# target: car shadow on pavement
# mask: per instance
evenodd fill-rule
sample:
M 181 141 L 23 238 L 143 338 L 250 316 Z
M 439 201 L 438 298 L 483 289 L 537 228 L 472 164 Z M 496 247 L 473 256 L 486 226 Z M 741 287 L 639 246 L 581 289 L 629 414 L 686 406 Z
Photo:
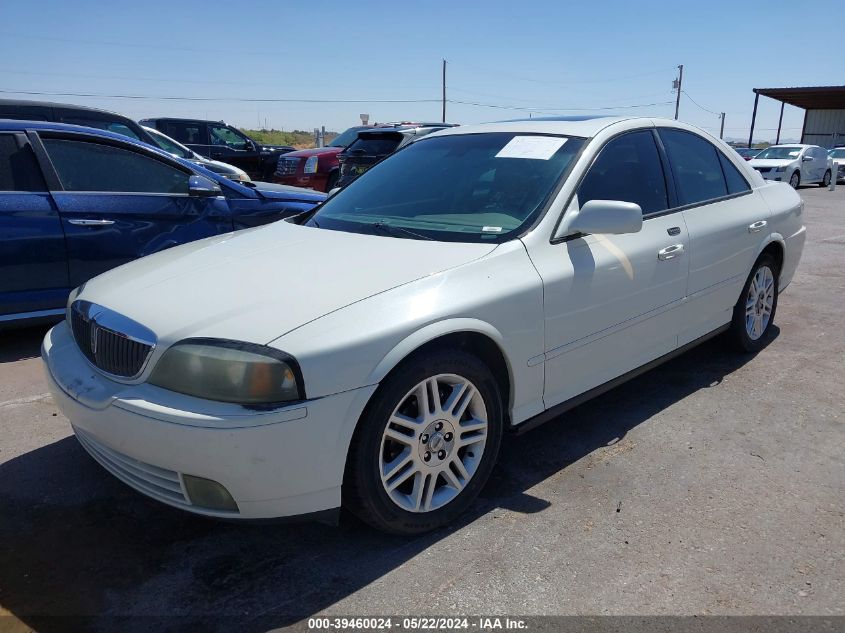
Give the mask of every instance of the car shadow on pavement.
M 0 363 L 11 362 L 33 358 L 40 356 L 41 343 L 46 333 L 52 326 L 47 325 L 24 328 L 16 328 L 0 329 Z
M 729 352 L 717 338 L 631 381 L 523 436 L 509 436 L 491 480 L 478 500 L 458 524 L 420 537 L 408 538 L 383 535 L 347 517 L 338 528 L 319 524 L 235 524 L 205 520 L 148 500 L 105 473 L 71 436 L 0 464 L 0 606 L 25 625 L 44 632 L 87 629 L 112 630 L 223 630 L 262 631 L 295 623 L 325 609 L 376 580 L 483 515 L 502 508 L 519 513 L 542 512 L 552 504 L 524 492 L 573 463 L 623 438 L 628 431 L 698 390 L 710 388 L 754 357 Z

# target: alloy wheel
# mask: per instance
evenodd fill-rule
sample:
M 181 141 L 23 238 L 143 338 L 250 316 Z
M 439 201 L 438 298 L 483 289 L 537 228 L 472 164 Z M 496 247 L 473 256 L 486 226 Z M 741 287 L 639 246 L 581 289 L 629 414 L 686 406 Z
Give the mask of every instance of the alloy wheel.
M 774 301 L 774 276 L 771 269 L 767 266 L 761 266 L 756 272 L 749 285 L 745 306 L 745 323 L 747 336 L 753 341 L 758 340 L 767 329 L 772 316 Z
M 431 512 L 446 505 L 461 493 L 478 469 L 485 449 L 488 431 L 487 409 L 483 399 L 475 385 L 465 378 L 454 374 L 438 374 L 419 383 L 405 395 L 394 410 L 383 432 L 379 457 L 379 471 L 383 487 L 389 498 L 403 510 L 418 513 Z

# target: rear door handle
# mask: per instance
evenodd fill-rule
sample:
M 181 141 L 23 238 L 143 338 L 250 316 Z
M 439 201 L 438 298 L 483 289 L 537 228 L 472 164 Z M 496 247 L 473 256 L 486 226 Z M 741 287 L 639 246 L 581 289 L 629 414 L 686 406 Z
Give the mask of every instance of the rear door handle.
M 658 260 L 668 260 L 674 258 L 683 254 L 684 250 L 684 244 L 674 244 L 658 251 Z
M 767 221 L 762 220 L 753 223 L 748 227 L 748 231 L 754 233 L 752 232 L 757 232 L 761 230 L 767 226 Z
M 82 226 L 90 226 L 94 227 L 99 226 L 106 226 L 113 225 L 115 222 L 112 220 L 100 219 L 69 219 L 68 222 L 73 225 Z

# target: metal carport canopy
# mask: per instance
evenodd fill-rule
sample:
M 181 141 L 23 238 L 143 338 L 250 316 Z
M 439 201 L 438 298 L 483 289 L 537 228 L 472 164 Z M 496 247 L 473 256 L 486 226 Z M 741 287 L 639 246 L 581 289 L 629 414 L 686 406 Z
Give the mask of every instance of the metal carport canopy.
M 845 109 L 845 85 L 841 86 L 800 87 L 780 88 L 754 88 L 755 99 L 748 145 L 751 148 L 759 96 L 762 95 L 782 102 L 776 143 L 779 141 L 783 112 L 783 104 L 789 104 L 806 110 L 821 109 Z

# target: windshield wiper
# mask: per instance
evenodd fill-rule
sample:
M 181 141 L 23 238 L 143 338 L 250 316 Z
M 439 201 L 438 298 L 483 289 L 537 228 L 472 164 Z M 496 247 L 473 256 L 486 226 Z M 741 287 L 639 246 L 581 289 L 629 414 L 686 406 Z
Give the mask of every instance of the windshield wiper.
M 414 239 L 420 239 L 424 240 L 435 241 L 434 238 L 429 237 L 399 226 L 389 224 L 381 221 L 369 225 L 374 228 L 382 230 L 385 233 L 389 235 L 395 236 L 399 234 L 412 237 Z

